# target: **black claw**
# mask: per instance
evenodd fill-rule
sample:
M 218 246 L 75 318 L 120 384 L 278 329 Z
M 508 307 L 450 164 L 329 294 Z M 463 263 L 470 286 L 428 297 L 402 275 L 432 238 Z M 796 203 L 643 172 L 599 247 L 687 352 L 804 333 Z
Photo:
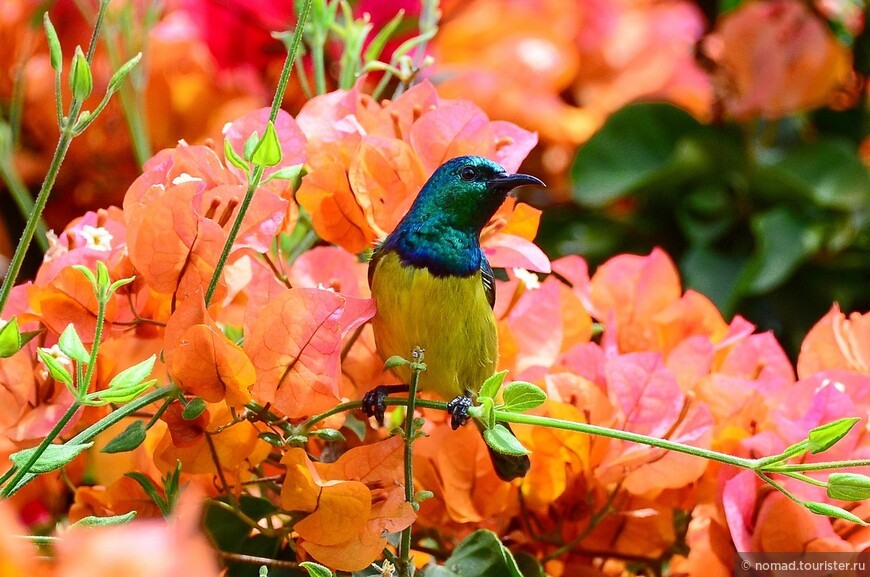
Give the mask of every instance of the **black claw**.
M 362 408 L 364 413 L 369 417 L 374 416 L 379 425 L 383 425 L 384 421 L 386 406 L 385 401 L 388 394 L 386 386 L 378 386 L 366 393 L 362 399 Z
M 448 402 L 447 407 L 448 411 L 451 415 L 451 426 L 454 431 L 466 423 L 469 419 L 468 411 L 472 406 L 472 401 L 471 396 L 466 394 L 459 396 Z
M 382 385 L 374 388 L 365 394 L 362 399 L 362 411 L 369 417 L 374 416 L 381 427 L 384 423 L 386 407 L 386 399 L 388 395 L 395 393 L 408 392 L 408 385 Z

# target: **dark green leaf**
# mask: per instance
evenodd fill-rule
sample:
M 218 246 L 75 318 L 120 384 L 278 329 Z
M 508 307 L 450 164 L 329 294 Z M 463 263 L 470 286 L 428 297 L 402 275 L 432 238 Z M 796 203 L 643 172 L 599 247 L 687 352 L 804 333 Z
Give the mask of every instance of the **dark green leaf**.
M 70 462 L 82 452 L 92 446 L 94 442 L 88 442 L 81 444 L 53 444 L 49 445 L 30 468 L 29 473 L 38 474 L 49 472 L 61 468 Z M 38 447 L 34 447 L 11 454 L 9 458 L 19 468 L 23 467 L 35 452 Z
M 827 496 L 833 499 L 848 501 L 861 501 L 866 499 L 870 499 L 870 477 L 861 474 L 851 473 L 832 473 L 828 479 Z
M 784 177 L 792 179 L 795 185 L 804 187 L 816 204 L 824 207 L 852 211 L 861 209 L 870 203 L 870 174 L 853 147 L 844 142 L 824 140 L 797 149 L 771 166 L 781 171 Z
M 182 412 L 182 416 L 184 420 L 193 420 L 199 417 L 204 412 L 207 407 L 205 400 L 200 397 L 193 397 L 184 408 Z
M 755 268 L 753 278 L 747 289 L 750 294 L 760 294 L 768 292 L 778 287 L 810 256 L 818 251 L 822 238 L 810 228 L 808 223 L 786 208 L 776 208 L 765 213 L 756 214 L 752 218 L 752 228 L 757 247 Z
M 856 423 L 861 419 L 857 417 L 839 419 L 839 420 L 822 425 L 811 430 L 808 435 L 810 451 L 813 454 L 818 454 L 828 449 L 846 436 Z
M 860 518 L 846 510 L 836 506 L 825 503 L 817 502 L 803 502 L 805 507 L 814 513 L 830 517 L 843 519 L 862 525 L 869 525 Z
M 151 479 L 142 473 L 136 472 L 129 472 L 124 475 L 130 478 L 137 482 L 143 490 L 160 509 L 165 518 L 171 511 L 168 503 L 161 492 Z
M 279 435 L 273 432 L 269 431 L 265 431 L 260 433 L 259 433 L 258 437 L 273 446 L 280 448 L 284 448 L 284 442 L 283 438 Z
M 579 151 L 571 171 L 574 188 L 574 197 L 579 203 L 589 206 L 603 206 L 642 186 L 668 173 L 679 174 L 693 174 L 698 170 L 697 162 L 704 164 L 708 161 L 688 150 L 680 151 L 678 145 L 683 137 L 699 129 L 701 125 L 688 113 L 673 106 L 662 104 L 637 104 L 628 106 L 610 116 L 603 126 Z
M 137 514 L 136 511 L 130 511 L 128 514 L 104 517 L 90 516 L 85 517 L 70 525 L 69 529 L 85 527 L 101 527 L 119 525 L 124 525 L 134 520 Z
M 523 576 L 524 577 L 546 577 L 543 568 L 537 558 L 526 552 L 520 552 L 515 556 L 515 560 Z
M 425 573 L 426 577 L 523 577 L 512 554 L 501 542 L 496 534 L 488 530 L 480 529 L 465 538 L 456 548 L 442 566 L 435 566 L 427 568 Z
M 483 435 L 487 444 L 496 451 L 500 453 L 513 456 L 527 455 L 531 452 L 523 446 L 520 442 L 507 428 L 497 423 L 495 427 L 484 430 Z
M 117 453 L 130 451 L 140 446 L 146 437 L 146 431 L 144 422 L 140 420 L 135 420 L 129 425 L 118 435 L 109 441 L 100 451 L 104 453 Z
M 221 551 L 240 552 L 246 548 L 251 528 L 234 512 L 208 502 L 205 508 L 204 525 L 216 545 Z M 243 494 L 239 499 L 241 509 L 247 516 L 256 521 L 265 518 L 276 510 L 275 505 L 264 499 Z M 225 497 L 219 500 L 225 503 L 229 501 Z
M 517 413 L 528 411 L 541 405 L 546 401 L 547 397 L 545 392 L 539 387 L 531 383 L 519 381 L 515 381 L 508 384 L 504 391 L 504 405 L 501 410 Z
M 326 441 L 334 442 L 337 441 L 344 441 L 346 440 L 343 434 L 339 431 L 335 429 L 325 428 L 327 429 L 320 429 L 314 432 L 315 436 Z

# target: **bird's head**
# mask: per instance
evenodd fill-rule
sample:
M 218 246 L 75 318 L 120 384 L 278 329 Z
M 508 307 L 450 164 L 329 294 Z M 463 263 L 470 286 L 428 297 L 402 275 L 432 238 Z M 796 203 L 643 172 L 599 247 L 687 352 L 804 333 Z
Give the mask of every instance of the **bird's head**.
M 411 210 L 417 216 L 424 219 L 440 219 L 459 230 L 472 230 L 478 233 L 491 218 L 512 190 L 523 185 L 545 186 L 543 182 L 535 177 L 523 174 L 510 174 L 500 165 L 486 158 L 475 156 L 463 156 L 449 160 L 438 168 L 423 187 Z

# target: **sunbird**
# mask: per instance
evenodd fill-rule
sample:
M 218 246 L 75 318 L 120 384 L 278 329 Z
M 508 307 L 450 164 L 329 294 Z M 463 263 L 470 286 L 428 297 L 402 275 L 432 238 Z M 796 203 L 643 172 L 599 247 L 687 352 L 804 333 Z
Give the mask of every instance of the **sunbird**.
M 384 360 L 395 355 L 406 357 L 416 348 L 423 349 L 427 369 L 419 375 L 418 387 L 450 401 L 451 423 L 455 430 L 469 418 L 465 412 L 482 383 L 495 372 L 498 353 L 497 327 L 492 309 L 495 302 L 494 273 L 480 246 L 481 231 L 515 187 L 526 185 L 545 185 L 539 178 L 523 174 L 510 174 L 496 162 L 478 156 L 462 156 L 447 161 L 437 169 L 423 186 L 408 212 L 393 231 L 374 249 L 368 270 L 368 281 L 378 309 L 372 323 L 377 349 Z M 525 475 L 530 465 L 528 457 L 499 454 L 490 448 L 490 454 L 498 477 L 508 481 Z M 383 420 L 385 394 L 408 391 L 407 385 L 379 386 L 364 397 L 364 407 L 367 413 Z M 407 365 L 392 369 L 406 383 L 410 382 L 411 372 Z

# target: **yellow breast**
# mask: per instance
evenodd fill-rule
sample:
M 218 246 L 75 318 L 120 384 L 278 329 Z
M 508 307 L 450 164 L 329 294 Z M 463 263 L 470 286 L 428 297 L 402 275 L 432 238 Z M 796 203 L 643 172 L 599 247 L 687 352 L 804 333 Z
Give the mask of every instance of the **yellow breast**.
M 419 384 L 421 390 L 433 392 L 445 399 L 451 399 L 468 391 L 476 392 L 484 380 L 494 373 L 498 352 L 496 327 L 492 311 L 486 297 L 480 273 L 467 277 L 435 277 L 425 269 L 402 265 L 396 253 L 387 253 L 378 260 L 372 278 L 372 294 L 377 302 L 377 312 L 373 320 L 374 335 L 379 352 L 384 360 L 396 354 L 408 359 L 416 346 L 424 349 L 427 370 L 421 374 Z M 399 377 L 406 383 L 410 381 L 410 372 L 406 366 L 395 369 Z

